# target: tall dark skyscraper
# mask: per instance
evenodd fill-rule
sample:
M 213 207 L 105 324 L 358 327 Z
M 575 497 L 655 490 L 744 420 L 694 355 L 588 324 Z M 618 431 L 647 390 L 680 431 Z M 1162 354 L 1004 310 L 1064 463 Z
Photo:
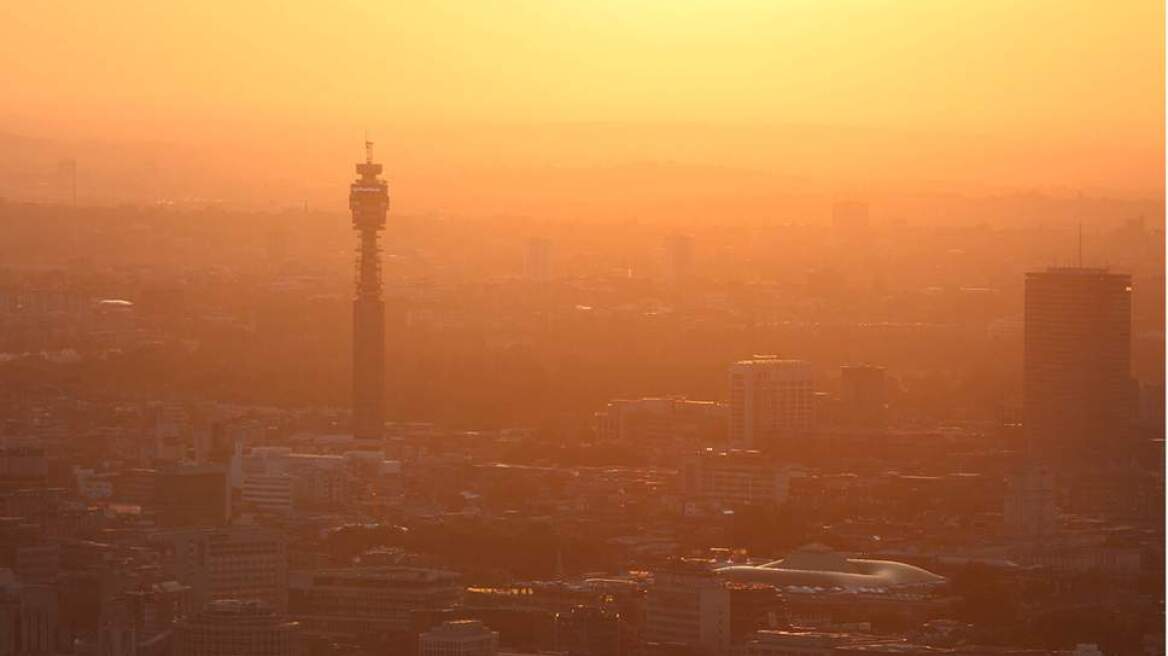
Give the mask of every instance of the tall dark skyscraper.
M 1133 413 L 1134 389 L 1131 373 L 1131 276 L 1094 268 L 1051 268 L 1046 271 L 1027 273 L 1025 287 L 1025 360 L 1024 364 L 1025 424 L 1032 458 L 1054 463 L 1086 462 L 1114 451 L 1127 429 Z
M 366 161 L 356 165 L 356 171 L 360 177 L 350 185 L 349 199 L 353 225 L 359 236 L 356 263 L 356 289 L 353 311 L 353 434 L 360 438 L 378 438 L 382 436 L 384 425 L 385 347 L 384 304 L 382 296 L 379 232 L 384 229 L 389 204 L 388 185 L 380 177 L 382 166 L 372 161 L 372 143 L 366 141 Z

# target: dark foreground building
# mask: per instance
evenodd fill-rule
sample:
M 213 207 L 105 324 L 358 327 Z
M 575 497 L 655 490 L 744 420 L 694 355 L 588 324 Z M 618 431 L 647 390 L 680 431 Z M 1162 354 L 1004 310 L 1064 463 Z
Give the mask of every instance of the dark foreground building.
M 1134 412 L 1135 388 L 1131 374 L 1131 276 L 1093 268 L 1051 268 L 1046 271 L 1027 273 L 1025 287 L 1025 360 L 1024 364 L 1025 422 L 1031 459 L 1064 465 L 1091 461 L 1114 450 L 1127 435 Z
M 353 434 L 360 438 L 380 438 L 384 428 L 385 349 L 384 303 L 382 297 L 379 233 L 385 226 L 389 202 L 387 183 L 379 178 L 383 166 L 372 161 L 372 142 L 366 142 L 366 161 L 355 166 L 360 178 L 351 184 L 349 198 L 353 227 L 359 234 L 356 264 L 356 292 L 353 309 Z

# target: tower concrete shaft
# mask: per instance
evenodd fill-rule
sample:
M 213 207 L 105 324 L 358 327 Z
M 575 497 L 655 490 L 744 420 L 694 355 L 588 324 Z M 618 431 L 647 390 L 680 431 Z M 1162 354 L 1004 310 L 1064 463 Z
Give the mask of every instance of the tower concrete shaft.
M 353 435 L 359 438 L 381 438 L 384 430 L 385 354 L 384 303 L 382 299 L 380 233 L 385 225 L 389 203 L 388 184 L 379 177 L 382 167 L 372 161 L 372 143 L 366 141 L 366 161 L 355 166 L 359 178 L 351 184 L 349 197 L 353 226 L 359 237 L 356 253 L 356 279 L 353 312 Z

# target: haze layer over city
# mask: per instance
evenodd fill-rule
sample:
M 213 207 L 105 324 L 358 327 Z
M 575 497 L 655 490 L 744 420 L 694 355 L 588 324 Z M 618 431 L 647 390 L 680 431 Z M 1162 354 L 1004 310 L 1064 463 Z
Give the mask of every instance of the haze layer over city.
M 644 1 L 641 2 L 28 3 L 6 8 L 0 34 L 0 486 L 0 655 L 155 656 L 753 656 L 875 654 L 1163 655 L 1164 643 L 1164 6 L 1163 2 Z

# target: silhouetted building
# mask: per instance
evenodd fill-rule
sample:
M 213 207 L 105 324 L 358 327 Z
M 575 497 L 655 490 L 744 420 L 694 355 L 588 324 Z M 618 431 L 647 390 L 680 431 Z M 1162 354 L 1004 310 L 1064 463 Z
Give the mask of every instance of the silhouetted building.
M 755 631 L 765 629 L 772 629 L 785 625 L 785 615 L 781 596 L 776 588 L 770 585 L 754 583 L 728 583 L 727 588 L 730 595 L 730 640 L 733 645 L 740 645 L 748 641 Z
M 1048 538 L 1057 530 L 1056 483 L 1053 472 L 1039 463 L 1026 463 L 1008 477 L 1004 511 L 1004 522 L 1007 535 L 1015 540 L 1036 541 Z
M 722 450 L 706 449 L 686 460 L 683 470 L 683 484 L 688 499 L 716 504 L 721 507 L 731 507 L 741 505 L 757 505 L 778 506 L 787 500 L 791 477 L 800 475 L 799 471 L 788 466 L 781 466 L 760 452 L 753 450 Z
M 1024 347 L 1025 424 L 1031 456 L 1050 462 L 1086 461 L 1114 451 L 1127 431 L 1134 413 L 1135 389 L 1131 374 L 1131 276 L 1092 268 L 1055 268 L 1027 274 L 1025 289 L 1025 330 Z
M 709 401 L 697 401 L 680 398 L 645 398 L 629 400 L 619 399 L 608 402 L 604 410 L 595 413 L 597 437 L 605 441 L 616 441 L 639 445 L 678 439 L 698 439 L 706 441 L 721 441 L 725 439 L 726 421 L 728 414 L 727 405 Z
M 489 629 L 477 620 L 468 619 L 448 621 L 420 635 L 418 642 L 418 656 L 496 656 L 498 644 L 498 633 Z
M 289 606 L 291 614 L 303 621 L 310 630 L 325 633 L 380 633 L 409 630 L 411 624 L 411 613 L 451 607 L 459 600 L 462 590 L 458 574 L 448 571 L 401 567 L 363 567 L 355 568 L 297 572 L 289 578 Z
M 682 646 L 696 654 L 723 654 L 730 645 L 730 591 L 712 570 L 709 563 L 702 561 L 676 561 L 668 567 L 654 572 L 654 581 L 648 592 L 643 638 L 646 642 Z
M 135 468 L 119 472 L 113 482 L 113 498 L 118 501 L 143 506 L 156 503 L 158 496 L 158 489 L 160 474 L 157 469 Z
M 162 653 L 168 653 L 164 646 L 169 645 L 170 632 L 175 621 L 190 614 L 194 611 L 192 607 L 191 588 L 175 581 L 165 581 L 122 592 L 121 596 L 129 616 L 129 623 L 137 637 L 140 653 L 158 653 L 152 650 L 148 651 L 142 648 L 151 644 L 156 645 Z
M 360 236 L 356 265 L 356 295 L 353 308 L 353 434 L 360 438 L 381 438 L 384 429 L 385 377 L 385 309 L 382 297 L 380 231 L 384 229 L 389 205 L 388 185 L 378 177 L 382 171 L 382 165 L 372 162 L 372 143 L 366 142 L 366 161 L 355 166 L 360 178 L 351 184 L 349 200 L 353 226 Z
M 181 465 L 158 473 L 157 482 L 158 523 L 167 527 L 211 527 L 225 525 L 230 515 L 230 497 L 228 491 L 226 468 L 218 465 Z
M 617 614 L 600 608 L 585 606 L 576 606 L 566 611 L 557 614 L 555 623 L 556 641 L 556 650 L 572 656 L 618 656 L 621 652 L 621 619 Z
M 815 391 L 810 363 L 800 360 L 787 360 L 770 357 L 757 357 L 753 359 L 740 361 L 730 367 L 730 412 L 729 435 L 730 444 L 737 447 L 756 448 L 778 446 L 783 439 L 810 432 L 814 425 Z
M 160 532 L 150 537 L 159 552 L 161 564 L 166 574 L 190 587 L 194 606 L 198 607 L 210 600 L 233 599 L 260 599 L 276 610 L 283 610 L 287 604 L 288 563 L 285 539 L 281 533 L 272 529 L 255 527 L 232 527 L 219 529 L 186 529 Z
M 241 493 L 241 503 L 246 507 L 262 512 L 285 514 L 292 512 L 293 508 L 293 478 L 286 474 L 278 473 L 274 474 L 250 473 L 244 476 Z
M 210 603 L 202 612 L 178 621 L 174 628 L 174 656 L 296 656 L 302 652 L 302 638 L 299 624 L 284 617 L 262 602 L 251 600 L 221 600 Z
M 59 627 L 57 593 L 51 586 L 33 585 L 19 582 L 10 570 L 0 569 L 0 656 L 27 656 L 59 653 L 58 636 Z

